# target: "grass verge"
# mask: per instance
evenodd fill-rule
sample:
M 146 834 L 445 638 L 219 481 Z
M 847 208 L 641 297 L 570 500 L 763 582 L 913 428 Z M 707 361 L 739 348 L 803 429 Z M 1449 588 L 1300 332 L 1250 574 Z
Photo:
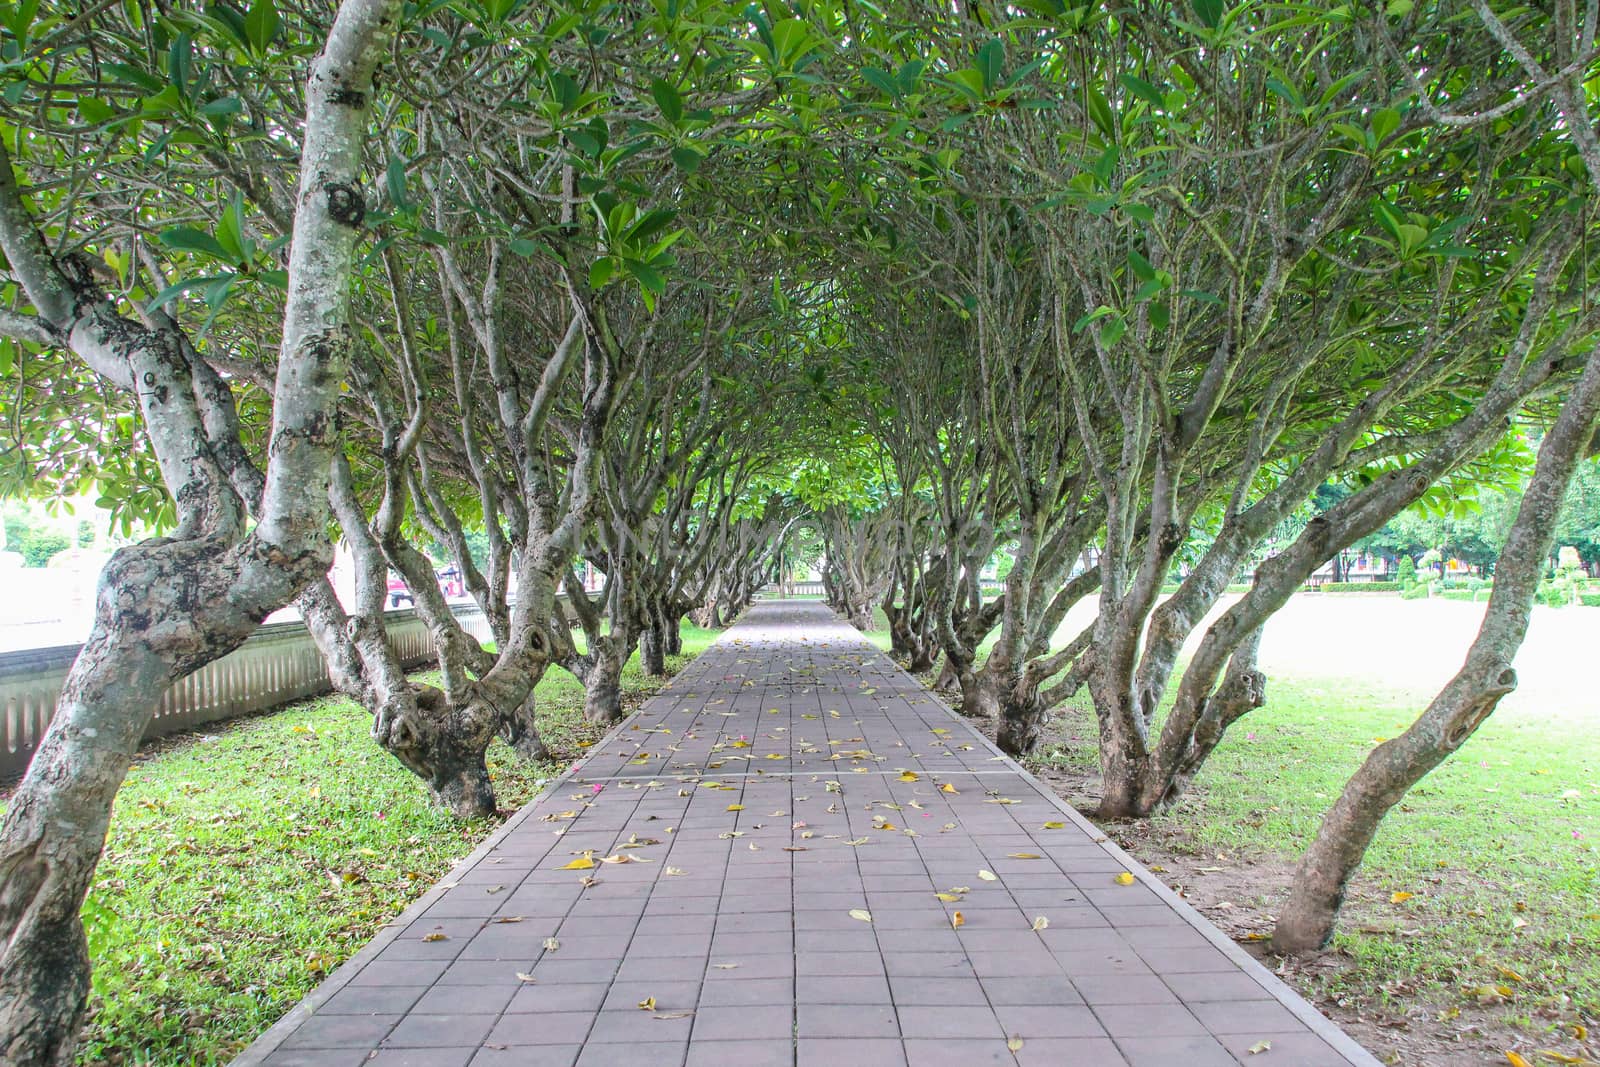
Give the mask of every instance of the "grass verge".
M 326 698 L 221 726 L 213 732 L 164 740 L 139 757 L 120 792 L 98 878 L 82 910 L 95 972 L 90 1014 L 78 1059 L 82 1064 L 207 1065 L 226 1063 L 486 837 L 502 819 L 459 821 L 431 808 L 419 781 L 369 739 L 367 714 L 344 699 Z M 605 731 L 582 721 L 582 685 L 553 668 L 537 689 L 542 733 L 554 756 L 550 762 L 524 765 L 497 741 L 488 762 L 504 815 L 524 805 Z M 634 705 L 662 684 L 641 674 L 636 657 L 623 674 L 625 700 Z M 707 646 L 717 634 L 684 627 L 684 656 L 668 660 L 671 675 Z
M 1575 1038 L 1600 1017 L 1600 748 L 1575 741 L 1573 715 L 1496 714 L 1457 754 L 1422 782 L 1388 815 L 1347 898 L 1331 953 L 1282 966 L 1282 974 L 1391 1063 L 1467 1063 L 1459 1055 L 1488 1055 L 1519 1047 L 1531 1062 L 1543 1048 L 1584 1057 L 1594 1049 Z M 1274 678 L 1270 703 L 1235 726 L 1202 771 L 1195 790 L 1172 811 L 1138 823 L 1107 823 L 1106 830 L 1238 940 L 1267 936 L 1296 862 L 1348 778 L 1378 742 L 1406 728 L 1427 696 L 1337 679 Z M 1082 804 L 1098 775 L 1093 713 L 1075 708 L 1059 719 L 1033 767 Z

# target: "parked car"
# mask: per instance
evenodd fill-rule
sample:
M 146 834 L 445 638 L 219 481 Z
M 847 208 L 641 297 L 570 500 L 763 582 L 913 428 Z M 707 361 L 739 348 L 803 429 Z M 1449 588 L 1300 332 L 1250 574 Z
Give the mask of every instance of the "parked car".
M 390 608 L 398 608 L 402 606 L 402 602 L 407 606 L 414 606 L 414 596 L 401 578 L 391 572 L 387 581 L 387 591 Z

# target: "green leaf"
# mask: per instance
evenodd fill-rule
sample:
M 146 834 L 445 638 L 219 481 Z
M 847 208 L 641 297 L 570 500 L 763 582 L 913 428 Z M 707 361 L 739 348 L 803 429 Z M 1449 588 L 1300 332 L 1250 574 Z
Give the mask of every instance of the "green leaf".
M 406 161 L 396 154 L 391 153 L 386 167 L 385 180 L 388 198 L 395 207 L 405 211 L 411 207 L 406 191 L 407 182 Z
M 1374 215 L 1382 227 L 1392 236 L 1399 237 L 1400 227 L 1407 222 L 1405 215 L 1397 208 L 1389 203 L 1380 196 L 1373 199 L 1372 206 Z
M 883 94 L 892 98 L 898 98 L 901 94 L 899 86 L 894 79 L 888 72 L 875 68 L 868 67 L 862 70 L 862 78 Z
M 1430 233 L 1426 228 L 1410 223 L 1405 223 L 1398 227 L 1397 237 L 1399 241 L 1402 256 L 1408 256 L 1424 245 Z
M 984 94 L 984 85 L 982 73 L 975 69 L 968 68 L 952 71 L 945 78 L 971 101 L 976 102 L 982 99 Z
M 1149 82 L 1130 74 L 1121 74 L 1118 79 L 1120 83 L 1137 97 L 1144 100 L 1156 108 L 1164 109 L 1166 105 L 1163 93 L 1155 86 Z
M 1227 5 L 1222 0 L 1194 0 L 1193 5 L 1197 16 L 1205 27 L 1209 29 L 1216 29 L 1221 21 Z
M 171 249 L 198 253 L 227 262 L 233 261 L 224 247 L 214 236 L 190 227 L 177 227 L 162 232 L 159 236 L 162 243 Z
M 705 158 L 698 149 L 688 146 L 679 146 L 672 149 L 670 154 L 674 164 L 687 173 L 694 173 L 699 167 Z
M 177 88 L 180 94 L 187 97 L 192 73 L 192 41 L 188 34 L 180 34 L 173 41 L 168 53 L 168 71 L 169 83 Z
M 1129 250 L 1128 257 L 1130 266 L 1137 277 L 1142 281 L 1150 281 L 1156 278 L 1156 270 L 1146 257 L 1137 251 Z
M 1127 324 L 1124 318 L 1119 314 L 1113 314 L 1100 331 L 1100 342 L 1105 347 L 1112 347 L 1120 340 L 1125 333 Z
M 1131 217 L 1143 223 L 1149 224 L 1154 221 L 1155 217 L 1154 209 L 1143 203 L 1132 202 L 1120 205 L 1122 211 Z
M 665 288 L 665 279 L 659 272 L 649 265 L 631 258 L 624 261 L 626 268 L 639 282 L 642 288 L 647 292 L 659 295 Z
M 1004 60 L 1004 44 L 997 36 L 989 40 L 979 49 L 977 59 L 977 68 L 981 76 L 984 93 L 991 93 L 1000 85 Z
M 209 101 L 198 109 L 199 113 L 209 118 L 219 118 L 223 116 L 242 113 L 244 109 L 243 101 L 239 98 L 234 96 L 228 96 Z
M 608 284 L 615 274 L 618 266 L 616 259 L 612 257 L 603 257 L 595 261 L 591 266 L 589 274 L 589 285 L 592 290 L 598 291 Z
M 149 303 L 148 307 L 152 310 L 163 308 L 175 298 L 191 289 L 204 288 L 212 285 L 225 277 L 229 278 L 233 275 L 219 276 L 199 277 L 185 280 L 169 286 L 156 295 Z
M 682 120 L 684 110 L 682 97 L 677 88 L 661 78 L 654 78 L 651 84 L 650 91 L 663 116 L 669 123 L 676 125 Z
M 651 237 L 671 223 L 677 215 L 676 209 L 658 208 L 648 212 L 625 231 L 625 238 L 630 244 L 641 245 Z
M 1098 88 L 1090 87 L 1087 91 L 1087 99 L 1090 116 L 1093 122 L 1107 138 L 1115 139 L 1116 134 L 1116 123 L 1111 105 L 1107 98 Z
M 78 109 L 84 120 L 92 124 L 98 124 L 111 120 L 115 115 L 115 111 L 109 104 L 92 97 L 80 97 L 78 101 Z
M 1399 128 L 1401 121 L 1401 117 L 1398 111 L 1392 108 L 1383 108 L 1373 113 L 1371 121 L 1372 134 L 1375 142 L 1381 143 Z
M 265 55 L 270 47 L 279 30 L 281 19 L 276 9 L 274 0 L 253 0 L 244 20 L 244 30 L 252 50 L 258 55 Z
M 236 192 L 233 201 L 219 219 L 216 231 L 216 241 L 225 250 L 230 261 L 236 263 L 241 263 L 247 261 L 245 232 L 243 226 L 243 212 L 242 195 Z

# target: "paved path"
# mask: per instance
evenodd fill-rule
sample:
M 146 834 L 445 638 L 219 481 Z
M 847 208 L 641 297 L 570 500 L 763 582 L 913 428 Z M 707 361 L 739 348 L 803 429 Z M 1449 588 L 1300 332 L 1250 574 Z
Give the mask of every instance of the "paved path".
M 583 1067 L 1049 1065 L 1373 1065 L 1377 1062 L 1258 965 L 819 604 L 763 602 L 536 804 L 530 805 L 235 1063 L 270 1067 Z

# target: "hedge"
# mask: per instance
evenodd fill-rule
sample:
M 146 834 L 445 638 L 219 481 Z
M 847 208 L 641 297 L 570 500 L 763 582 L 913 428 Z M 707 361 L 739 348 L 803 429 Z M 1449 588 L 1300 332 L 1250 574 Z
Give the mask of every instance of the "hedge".
M 1325 592 L 1397 592 L 1401 590 L 1401 584 L 1397 581 L 1373 581 L 1371 582 L 1332 582 L 1321 585 L 1320 589 Z

